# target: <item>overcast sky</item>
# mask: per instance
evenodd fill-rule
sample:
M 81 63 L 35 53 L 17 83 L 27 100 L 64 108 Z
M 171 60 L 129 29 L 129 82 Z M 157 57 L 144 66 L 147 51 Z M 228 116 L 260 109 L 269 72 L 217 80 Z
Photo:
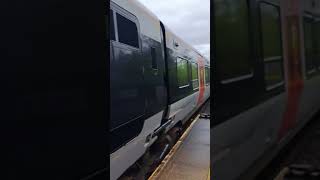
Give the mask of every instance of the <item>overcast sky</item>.
M 177 35 L 185 41 L 194 47 L 202 53 L 206 57 L 210 60 L 210 0 L 138 0 L 143 4 L 150 10 L 171 30 Z

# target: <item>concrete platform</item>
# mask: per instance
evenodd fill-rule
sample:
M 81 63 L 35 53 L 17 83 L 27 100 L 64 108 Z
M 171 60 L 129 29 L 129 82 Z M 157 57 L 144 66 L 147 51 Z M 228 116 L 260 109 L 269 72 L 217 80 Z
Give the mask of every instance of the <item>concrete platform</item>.
M 150 180 L 205 180 L 210 179 L 210 119 L 196 119 L 186 131 L 188 133 L 182 136 L 175 146 L 167 156 L 159 167 L 149 179 Z

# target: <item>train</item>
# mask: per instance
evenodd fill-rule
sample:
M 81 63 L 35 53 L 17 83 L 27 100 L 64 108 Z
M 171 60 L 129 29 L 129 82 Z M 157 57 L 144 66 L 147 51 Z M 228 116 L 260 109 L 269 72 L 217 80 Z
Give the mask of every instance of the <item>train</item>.
M 177 36 L 166 26 L 155 15 L 139 2 L 135 0 L 111 0 L 109 9 L 107 26 L 110 45 L 110 117 L 109 121 L 110 145 L 110 179 L 115 180 L 122 176 L 125 172 L 148 152 L 151 146 L 159 141 L 164 142 L 164 138 L 168 141 L 165 145 L 160 147 L 166 148 L 169 143 L 168 135 L 179 133 L 182 127 L 190 118 L 210 97 L 210 60 L 206 58 L 194 48 Z
M 212 61 L 212 90 L 213 118 L 211 122 L 211 157 L 212 178 L 217 180 L 254 179 L 257 175 L 293 138 L 312 117 L 319 111 L 320 101 L 320 1 L 314 0 L 216 0 L 212 2 L 213 18 L 212 27 L 213 40 L 211 46 L 214 55 Z

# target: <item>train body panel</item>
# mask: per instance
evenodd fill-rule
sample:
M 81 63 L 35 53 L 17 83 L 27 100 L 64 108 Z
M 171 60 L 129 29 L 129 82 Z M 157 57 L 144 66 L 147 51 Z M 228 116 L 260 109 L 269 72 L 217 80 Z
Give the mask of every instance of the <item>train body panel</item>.
M 302 121 L 306 121 L 310 119 L 314 113 L 318 111 L 320 106 L 320 98 L 319 94 L 320 86 L 320 77 L 314 77 L 313 79 L 307 80 L 304 83 L 304 87 L 302 92 L 301 97 L 299 108 L 298 117 L 297 121 L 299 122 Z
M 163 54 L 162 40 L 159 20 L 142 6 L 134 1 L 116 1 L 111 1 L 110 6 L 113 14 L 113 18 L 115 38 L 110 41 L 111 54 L 110 69 L 110 74 L 111 117 L 110 126 L 111 141 L 110 164 L 110 179 L 116 179 L 142 156 L 146 150 L 154 141 L 156 137 L 147 141 L 147 137 L 155 131 L 161 124 L 161 120 L 164 115 L 164 110 L 166 106 L 166 89 L 164 79 L 165 64 Z
M 211 153 L 214 155 L 211 161 L 214 172 L 213 177 L 224 177 L 221 179 L 235 179 L 246 170 L 269 148 L 278 141 L 278 137 L 277 137 L 283 117 L 283 113 L 285 109 L 285 105 L 286 99 L 284 93 L 257 106 L 234 117 L 226 122 L 211 129 L 211 134 L 213 134 L 211 141 L 212 146 Z
M 213 177 L 217 179 L 232 180 L 240 178 L 247 179 L 254 176 L 246 176 L 257 165 L 261 168 L 272 159 L 263 157 L 274 156 L 303 126 L 320 108 L 320 99 L 319 95 L 320 87 L 320 72 L 316 67 L 320 60 L 319 51 L 320 40 L 317 36 L 316 24 L 317 22 L 314 16 L 310 21 L 309 13 L 319 17 L 319 5 L 311 5 L 313 1 L 281 1 L 269 0 L 265 1 L 255 0 L 239 0 L 227 3 L 222 0 L 217 0 L 214 5 L 217 9 L 215 16 L 214 30 L 215 64 L 218 70 L 214 72 L 214 93 L 213 98 L 216 116 L 213 120 L 211 132 L 211 139 L 213 158 Z M 230 66 L 229 61 L 231 56 L 235 58 L 248 66 Z M 242 28 L 235 37 L 222 38 L 227 34 L 232 32 L 235 25 Z M 245 71 L 250 73 L 250 67 L 253 73 L 230 80 L 233 71 L 239 75 Z M 237 35 L 241 36 L 242 46 L 231 45 L 223 50 L 226 45 L 239 43 Z M 227 73 L 219 72 L 222 68 L 231 70 Z M 243 10 L 236 12 L 232 6 L 236 6 Z M 316 11 L 302 7 L 314 7 Z M 229 9 L 233 14 L 226 15 Z M 243 54 L 237 54 L 240 48 Z M 235 21 L 231 21 L 234 17 L 238 16 Z M 229 76 L 229 81 L 223 78 Z M 307 6 L 301 6 L 301 5 L 311 3 Z M 222 4 L 224 9 L 219 8 Z
M 144 23 L 140 24 L 145 20 L 140 17 L 135 15 L 136 11 L 142 11 L 139 6 L 134 5 L 133 1 L 121 1 L 124 8 L 114 3 L 111 3 L 111 8 L 113 15 L 115 38 L 111 38 L 110 47 L 111 51 L 110 72 L 110 80 L 111 84 L 110 88 L 111 104 L 111 119 L 110 123 L 111 135 L 111 152 L 113 152 L 137 136 L 142 131 L 144 120 L 163 110 L 166 105 L 165 99 L 166 95 L 166 89 L 163 77 L 164 73 L 164 63 L 161 44 L 161 35 L 159 29 L 161 25 L 149 27 L 150 32 L 154 31 L 153 36 L 158 33 L 158 38 L 154 39 L 147 36 L 142 33 L 145 28 L 141 25 L 151 25 Z M 152 15 L 146 21 L 156 21 Z M 154 63 L 157 69 L 154 71 Z M 132 11 L 127 11 L 125 8 Z
M 168 60 L 169 86 L 169 95 L 170 93 L 169 104 L 168 119 L 173 118 L 173 122 L 170 127 L 175 126 L 175 124 L 181 122 L 183 125 L 190 115 L 208 98 L 209 84 L 205 87 L 203 82 L 205 78 L 204 71 L 204 65 L 209 66 L 209 62 L 194 49 L 178 37 L 173 34 L 167 27 L 166 30 L 166 39 Z M 187 77 L 179 76 L 179 68 L 184 65 L 187 70 L 187 76 L 191 77 L 191 81 L 184 81 Z M 207 90 L 205 96 L 203 96 L 205 90 Z
M 131 166 L 148 151 L 149 147 L 171 130 L 176 126 L 181 126 L 210 96 L 209 89 L 209 83 L 203 84 L 205 76 L 204 65 L 208 66 L 207 70 L 209 71 L 210 63 L 193 48 L 176 36 L 161 23 L 159 19 L 138 2 L 134 0 L 122 1 L 124 0 L 112 0 L 110 3 L 110 35 L 110 90 L 111 102 L 110 131 L 111 139 L 110 162 L 110 178 L 113 180 L 118 178 Z M 184 87 L 178 86 L 180 82 L 184 83 Z M 174 114 L 174 119 L 168 118 Z M 170 119 L 170 126 L 167 125 Z M 179 43 L 178 47 L 174 44 Z M 180 60 L 184 62 L 179 64 Z
M 160 126 L 161 121 L 160 121 L 163 115 L 163 110 L 155 115 L 146 120 L 143 126 L 143 128 L 140 134 L 129 142 L 124 146 L 114 153 L 113 152 L 110 156 L 110 178 L 111 180 L 116 179 L 121 176 L 122 173 L 137 161 L 137 158 L 141 157 L 145 152 L 148 147 L 156 140 L 156 137 L 152 139 L 148 142 L 146 142 L 146 137 L 150 134 L 152 134 L 155 129 Z

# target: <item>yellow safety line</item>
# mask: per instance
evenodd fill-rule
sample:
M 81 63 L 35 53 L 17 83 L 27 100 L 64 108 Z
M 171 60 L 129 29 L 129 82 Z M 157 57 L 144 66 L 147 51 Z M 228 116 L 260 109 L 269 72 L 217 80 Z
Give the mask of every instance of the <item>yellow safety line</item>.
M 183 141 L 189 133 L 191 130 L 191 129 L 197 120 L 199 119 L 200 115 L 200 113 L 194 120 L 191 124 L 179 139 L 172 149 L 170 151 L 163 160 L 160 164 L 148 179 L 149 180 L 155 180 L 161 173 L 166 165 L 176 152 L 178 148 L 179 148 Z
M 210 168 L 209 166 L 208 173 L 207 180 L 210 180 Z

